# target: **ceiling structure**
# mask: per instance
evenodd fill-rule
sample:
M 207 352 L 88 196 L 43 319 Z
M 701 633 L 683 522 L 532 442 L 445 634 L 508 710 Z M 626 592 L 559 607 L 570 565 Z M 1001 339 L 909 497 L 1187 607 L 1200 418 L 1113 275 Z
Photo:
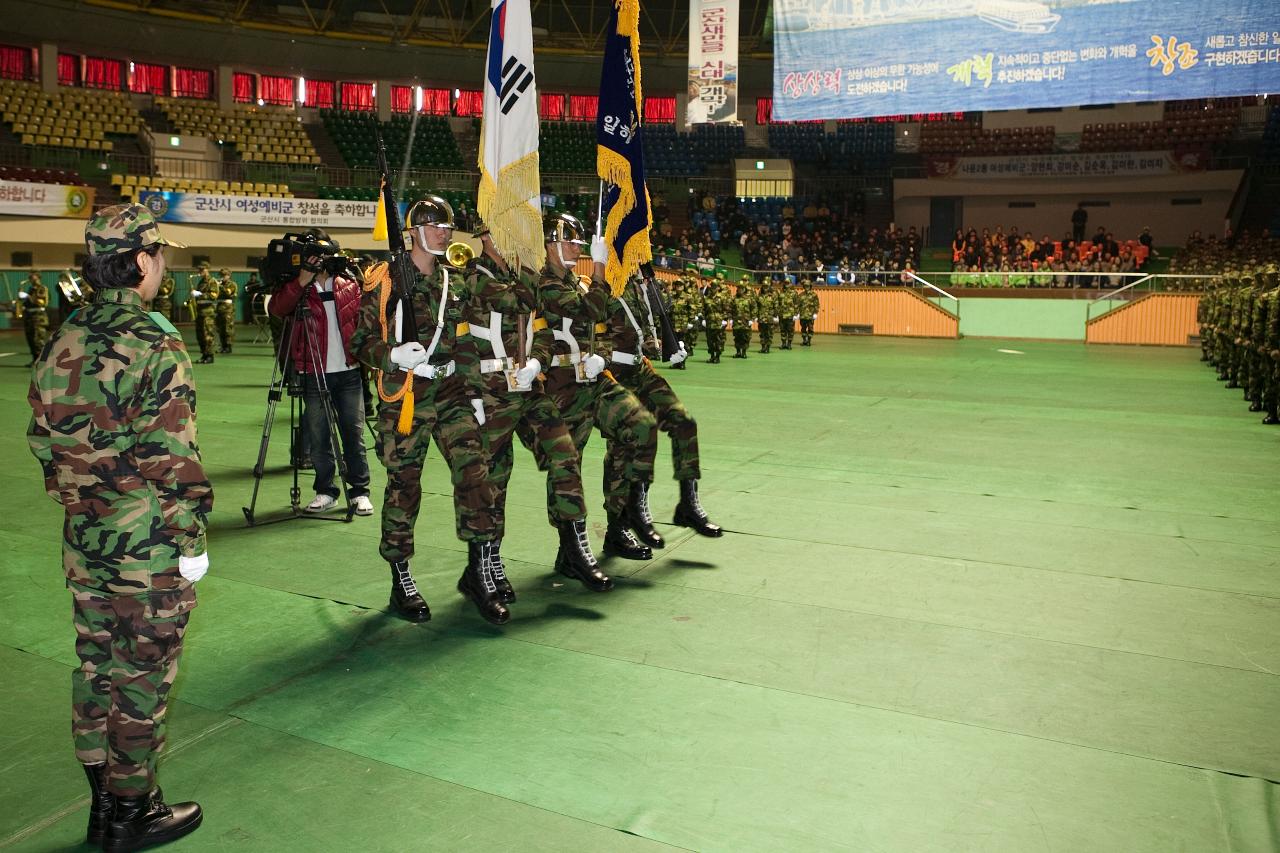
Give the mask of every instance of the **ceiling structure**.
M 309 36 L 390 44 L 427 45 L 446 47 L 485 48 L 490 5 L 486 0 L 289 0 L 283 3 L 260 0 L 85 0 L 85 5 L 191 21 Z M 602 50 L 610 15 L 608 3 L 585 0 L 530 0 L 535 43 L 539 51 L 597 54 Z M 642 52 L 663 57 L 684 55 L 687 51 L 689 6 L 687 0 L 642 0 L 640 18 Z M 770 54 L 772 45 L 767 26 L 770 9 L 769 0 L 741 0 L 740 52 L 743 56 Z

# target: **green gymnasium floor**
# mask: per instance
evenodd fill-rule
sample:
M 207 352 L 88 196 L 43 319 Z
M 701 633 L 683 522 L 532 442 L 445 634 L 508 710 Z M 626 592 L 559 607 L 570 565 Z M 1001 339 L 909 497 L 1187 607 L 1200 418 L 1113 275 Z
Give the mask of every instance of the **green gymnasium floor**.
M 451 588 L 462 565 L 441 461 L 433 449 L 415 569 L 436 617 L 418 627 L 385 616 L 388 573 L 376 555 L 377 519 L 245 529 L 240 509 L 249 493 L 269 370 L 263 347 L 244 346 L 199 371 L 201 440 L 216 494 L 209 577 L 203 581 L 171 713 L 170 746 L 160 777 L 170 799 L 199 799 L 206 822 L 180 849 L 311 850 L 782 851 L 1277 851 L 1280 840 L 1280 428 L 1266 428 L 1186 350 L 826 337 L 814 347 L 708 366 L 701 350 L 688 372 L 668 372 L 700 424 L 706 507 L 730 532 L 713 541 L 664 525 L 670 544 L 653 563 L 611 563 L 620 588 L 598 597 L 550 573 L 556 543 L 542 506 L 543 484 L 522 449 L 513 482 L 506 554 L 520 599 L 505 630 L 485 625 Z M 60 518 L 24 445 L 26 373 L 20 340 L 4 335 L 0 368 L 6 486 L 0 493 L 0 666 L 6 675 L 0 705 L 0 845 L 19 850 L 74 849 L 83 832 L 88 800 L 69 742 L 70 605 L 58 564 Z M 585 463 L 596 544 L 601 538 L 599 437 Z M 275 472 L 264 486 L 264 508 L 287 506 L 287 476 Z M 655 515 L 669 519 L 677 488 L 664 477 L 654 490 Z M 272 456 L 284 463 L 283 431 Z M 665 439 L 658 465 L 670 472 Z

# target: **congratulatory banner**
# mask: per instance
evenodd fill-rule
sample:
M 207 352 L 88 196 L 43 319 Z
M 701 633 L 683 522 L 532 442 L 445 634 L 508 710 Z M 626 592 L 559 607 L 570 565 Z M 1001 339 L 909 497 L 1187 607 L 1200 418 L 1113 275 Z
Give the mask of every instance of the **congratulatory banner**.
M 236 225 L 365 229 L 372 228 L 376 210 L 376 202 L 285 198 L 277 198 L 161 192 L 142 192 L 139 201 L 151 209 L 158 220 L 169 222 Z M 406 206 L 401 203 L 402 215 Z
M 774 119 L 782 121 L 849 118 L 915 113 L 1018 109 L 1103 103 L 1249 95 L 1280 91 L 1280 2 L 1273 0 L 1010 0 L 780 0 L 775 6 Z

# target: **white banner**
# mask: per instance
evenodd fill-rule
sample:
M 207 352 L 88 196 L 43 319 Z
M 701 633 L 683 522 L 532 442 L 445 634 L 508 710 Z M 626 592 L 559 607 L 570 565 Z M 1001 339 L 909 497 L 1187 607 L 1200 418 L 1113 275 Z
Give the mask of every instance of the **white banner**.
M 685 123 L 735 122 L 737 118 L 738 94 L 738 39 L 739 17 L 738 0 L 690 0 L 688 77 L 687 84 L 688 100 Z
M 377 202 L 290 198 L 271 198 L 247 196 L 152 192 L 142 192 L 140 199 L 160 221 L 186 223 L 366 229 L 373 228 Z
M 1167 175 L 1203 171 L 1209 167 L 1209 153 L 1207 149 L 1196 148 L 1176 151 L 1154 151 L 996 156 L 988 157 L 929 157 L 926 162 L 928 178 L 1010 179 L 1060 177 L 1134 177 Z
M 91 187 L 22 182 L 0 181 L 0 214 L 7 215 L 76 218 L 86 218 L 93 207 L 94 191 Z

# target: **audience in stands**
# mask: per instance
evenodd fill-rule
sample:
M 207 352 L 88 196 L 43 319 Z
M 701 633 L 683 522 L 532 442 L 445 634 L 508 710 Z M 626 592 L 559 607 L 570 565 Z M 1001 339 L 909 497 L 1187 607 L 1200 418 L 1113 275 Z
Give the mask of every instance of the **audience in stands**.
M 1249 272 L 1272 265 L 1280 265 L 1280 240 L 1266 229 L 1256 235 L 1247 230 L 1242 230 L 1239 235 L 1230 235 L 1222 239 L 1212 234 L 1204 236 L 1198 230 L 1191 234 L 1184 248 L 1174 255 L 1169 266 L 1170 273 L 1189 275 L 1215 275 L 1230 271 Z
M 1077 242 L 1069 232 L 1058 242 L 1046 234 L 1037 239 L 1031 231 L 1020 232 L 1018 226 L 1011 226 L 1007 235 L 1000 225 L 993 230 L 985 227 L 980 234 L 974 229 L 956 231 L 951 243 L 953 273 L 967 273 L 964 277 L 952 275 L 952 283 L 995 286 L 1118 287 L 1142 269 L 1153 250 L 1149 229 L 1144 229 L 1145 240 L 1118 241 L 1113 233 L 1100 226 L 1090 240 Z

